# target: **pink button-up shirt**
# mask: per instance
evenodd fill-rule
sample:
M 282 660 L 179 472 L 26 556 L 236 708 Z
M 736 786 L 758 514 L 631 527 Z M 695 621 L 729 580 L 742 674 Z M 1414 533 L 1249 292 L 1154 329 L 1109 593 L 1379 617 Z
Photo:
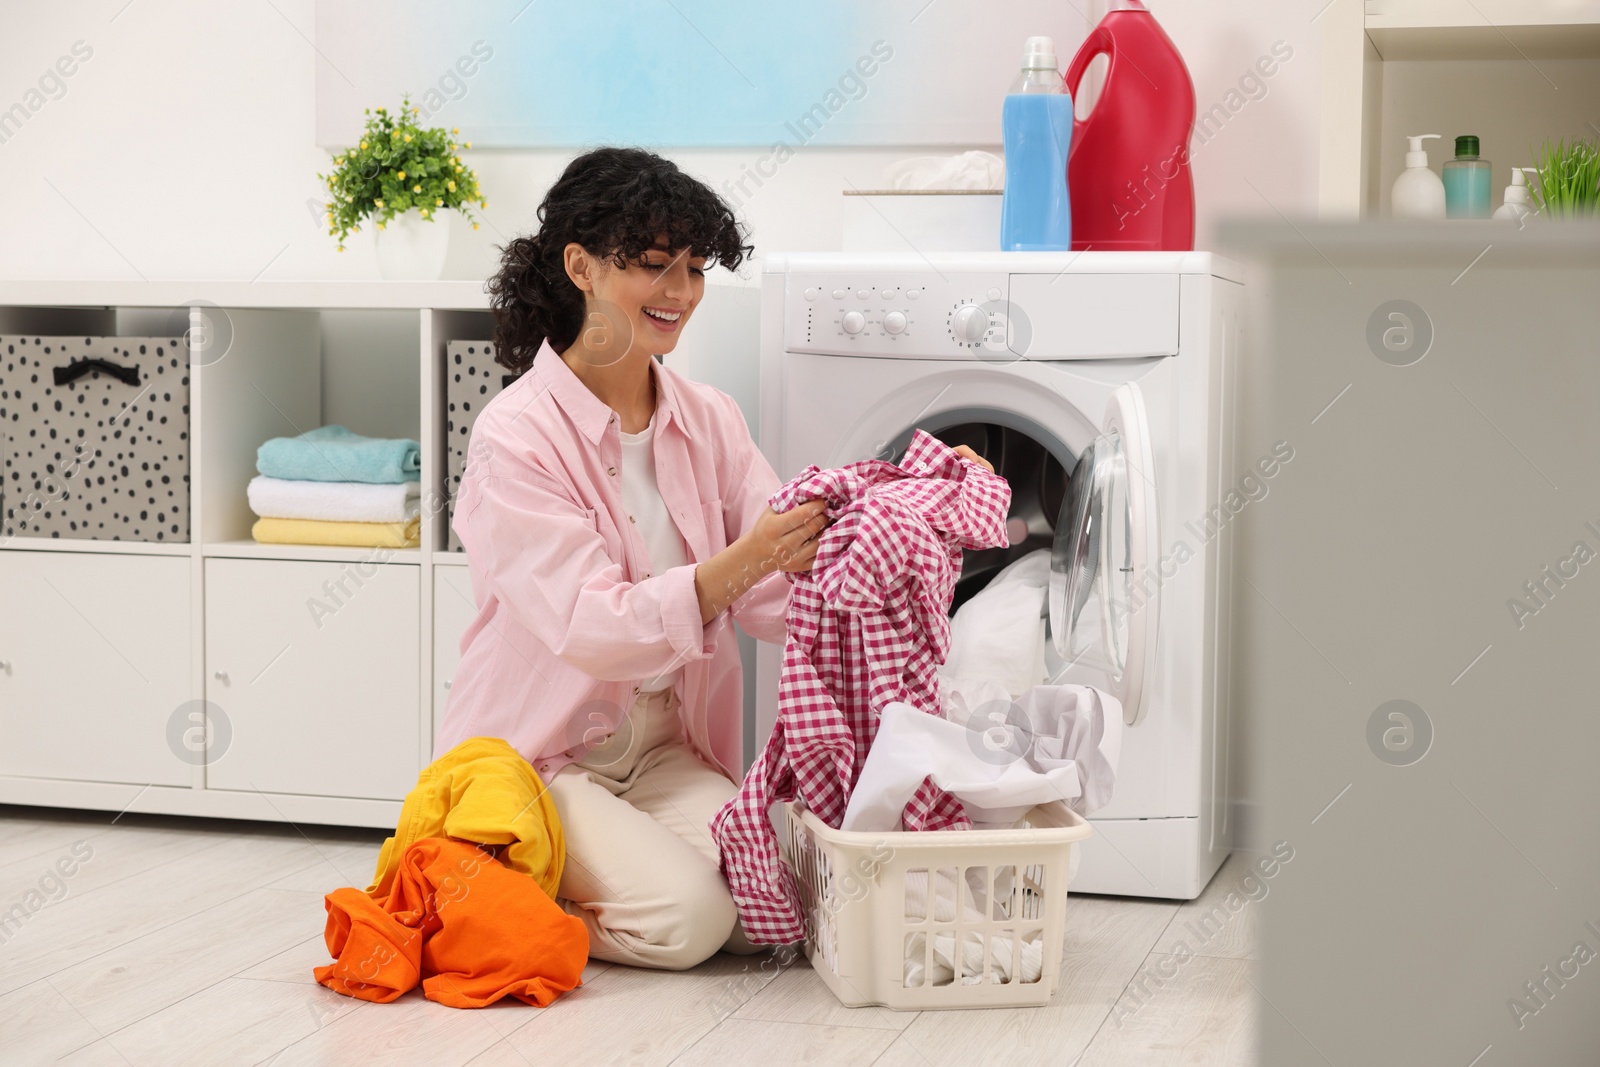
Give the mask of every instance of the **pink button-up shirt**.
M 528 371 L 483 407 L 474 425 L 452 523 L 467 552 L 477 614 L 461 638 L 461 657 L 435 744 L 434 756 L 473 736 L 502 737 L 527 758 L 546 781 L 615 729 L 633 703 L 640 681 L 682 665 L 678 688 L 687 738 L 703 758 L 737 782 L 743 774 L 742 666 L 730 615 L 754 638 L 782 643 L 791 585 L 779 571 L 771 573 L 711 622 L 703 625 L 694 580 L 695 564 L 705 561 L 750 528 L 780 481 L 751 438 L 739 408 L 730 396 L 650 360 L 656 386 L 654 448 L 658 489 L 687 546 L 690 563 L 653 575 L 646 542 L 622 505 L 620 424 L 617 415 L 588 389 L 546 341 Z

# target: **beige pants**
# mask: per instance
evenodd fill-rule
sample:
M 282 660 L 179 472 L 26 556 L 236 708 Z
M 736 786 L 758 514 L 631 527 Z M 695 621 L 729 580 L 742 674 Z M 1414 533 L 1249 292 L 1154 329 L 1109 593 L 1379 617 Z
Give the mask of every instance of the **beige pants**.
M 623 725 L 583 760 L 560 769 L 548 786 L 561 820 L 566 844 L 566 859 L 557 902 L 587 925 L 591 956 L 608 962 L 675 970 L 696 966 L 720 949 L 743 954 L 760 951 L 745 939 L 707 824 L 713 814 L 737 792 L 738 786 L 698 758 L 683 737 L 675 691 L 640 694 Z

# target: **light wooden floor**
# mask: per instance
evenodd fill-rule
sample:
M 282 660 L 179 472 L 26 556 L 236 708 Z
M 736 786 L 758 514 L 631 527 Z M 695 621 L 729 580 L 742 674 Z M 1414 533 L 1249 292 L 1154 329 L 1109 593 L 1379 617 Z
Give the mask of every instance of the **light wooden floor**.
M 582 986 L 542 1011 L 509 999 L 485 1010 L 455 1010 L 425 1000 L 417 990 L 386 1006 L 355 1001 L 315 984 L 310 969 L 329 960 L 322 939 L 325 891 L 368 884 L 384 832 L 132 815 L 0 806 L 0 916 L 19 904 L 38 909 L 0 930 L 0 1060 L 7 1064 L 328 1064 L 381 1063 L 502 1067 L 649 1064 L 708 1065 L 874 1065 L 880 1067 L 1168 1064 L 1253 1064 L 1255 904 L 1229 912 L 1224 899 L 1245 874 L 1241 856 L 1229 861 L 1200 900 L 1187 904 L 1074 895 L 1069 902 L 1062 984 L 1049 1006 L 1029 1009 L 908 1013 L 840 1007 L 801 959 L 775 976 L 755 958 L 717 957 L 689 973 L 662 973 L 591 963 Z M 69 877 L 51 881 L 58 859 L 75 854 L 84 859 Z

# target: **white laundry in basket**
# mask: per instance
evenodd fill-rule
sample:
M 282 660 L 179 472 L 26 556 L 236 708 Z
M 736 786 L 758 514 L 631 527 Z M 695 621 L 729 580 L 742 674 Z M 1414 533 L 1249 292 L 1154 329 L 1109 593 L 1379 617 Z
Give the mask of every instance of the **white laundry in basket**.
M 952 984 L 959 955 L 962 985 L 977 985 L 984 981 L 984 934 L 976 930 L 963 930 L 959 937 L 954 933 L 933 932 L 931 963 L 927 951 L 928 933 L 919 931 L 907 937 L 904 982 L 907 987 Z M 1009 982 L 1032 983 L 1041 980 L 1043 961 L 1042 929 L 1020 938 L 1020 959 L 1013 961 L 1014 940 L 1006 934 L 988 934 L 990 961 L 988 980 L 995 985 Z M 933 907 L 935 920 L 953 921 L 956 913 L 956 881 L 953 868 L 942 868 L 933 874 Z M 906 877 L 906 919 L 917 921 L 928 919 L 927 912 L 929 874 L 909 871 Z M 984 914 L 970 903 L 962 905 L 963 921 L 974 924 L 983 922 Z M 997 872 L 996 896 L 1003 899 L 1010 894 L 1010 884 L 1002 884 L 1006 876 Z M 988 900 L 986 891 L 969 886 L 969 899 Z
M 849 831 L 898 830 L 901 810 L 926 777 L 960 800 L 975 828 L 1009 827 L 1036 805 L 1064 800 L 1073 810 L 1085 816 L 1111 800 L 1120 748 L 1123 711 L 1117 698 L 1086 685 L 1035 686 L 991 720 L 974 719 L 963 725 L 925 714 L 902 702 L 890 702 L 882 711 L 874 741 L 848 803 L 840 828 Z

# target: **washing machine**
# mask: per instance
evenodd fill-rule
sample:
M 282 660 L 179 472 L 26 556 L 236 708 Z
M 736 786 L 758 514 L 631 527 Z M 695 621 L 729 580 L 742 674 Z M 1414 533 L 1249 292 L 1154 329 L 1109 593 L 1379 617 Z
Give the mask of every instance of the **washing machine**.
M 875 457 L 897 462 L 918 427 L 952 444 L 969 444 L 1011 483 L 1010 547 L 965 553 L 952 612 L 1019 556 L 1045 548 L 1052 552 L 1045 656 L 1052 681 L 1095 685 L 1119 697 L 1126 725 L 1113 801 L 1090 817 L 1097 833 L 1083 847 L 1073 891 L 1190 900 L 1199 894 L 1229 852 L 1229 658 L 1232 528 L 1225 502 L 1237 477 L 1233 430 L 1243 277 L 1240 267 L 1207 253 L 779 253 L 766 258 L 762 277 L 760 446 L 785 481 L 813 462 L 824 468 Z M 758 751 L 776 720 L 780 649 L 763 643 L 757 654 L 755 740 Z

